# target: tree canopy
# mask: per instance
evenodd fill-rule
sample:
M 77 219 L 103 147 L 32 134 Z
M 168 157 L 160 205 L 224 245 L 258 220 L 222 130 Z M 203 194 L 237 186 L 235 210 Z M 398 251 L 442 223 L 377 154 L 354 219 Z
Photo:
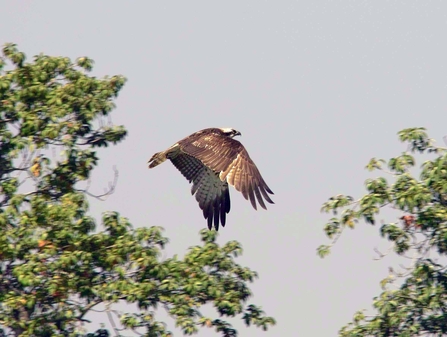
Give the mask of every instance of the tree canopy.
M 410 258 L 411 263 L 401 271 L 393 268 L 388 276 L 380 282 L 383 292 L 374 298 L 373 305 L 376 314 L 368 316 L 362 310 L 356 313 L 352 322 L 340 330 L 340 336 L 402 336 L 443 336 L 447 334 L 447 268 L 445 257 L 447 253 L 447 148 L 436 146 L 434 141 L 428 137 L 425 128 L 409 128 L 398 132 L 399 140 L 408 143 L 407 151 L 387 161 L 374 158 L 365 167 L 369 170 L 381 170 L 383 175 L 375 179 L 369 179 L 365 182 L 367 193 L 358 199 L 344 195 L 338 195 L 330 198 L 322 207 L 322 212 L 331 212 L 335 215 L 325 227 L 325 233 L 334 241 L 329 245 L 323 245 L 318 248 L 318 254 L 323 257 L 329 254 L 331 247 L 346 228 L 353 228 L 361 220 L 373 225 L 377 223 L 377 216 L 382 208 L 390 207 L 399 212 L 399 216 L 393 221 L 380 226 L 380 235 L 391 242 L 397 255 Z M 416 158 L 425 156 L 426 160 L 422 164 L 418 179 L 412 173 L 416 164 Z
M 147 336 L 170 336 L 168 325 L 156 318 L 157 310 L 164 309 L 187 336 L 196 333 L 201 327 L 213 329 L 223 336 L 236 336 L 237 332 L 225 318 L 239 315 L 246 324 L 266 329 L 276 323 L 273 318 L 265 316 L 260 307 L 246 303 L 251 294 L 248 284 L 258 276 L 255 272 L 236 263 L 235 258 L 243 252 L 240 243 L 232 241 L 220 247 L 216 242 L 217 232 L 205 230 L 200 231 L 202 244 L 191 247 L 182 259 L 175 256 L 162 260 L 160 254 L 168 242 L 160 227 L 141 227 L 134 229 L 129 220 L 115 212 L 106 212 L 98 229 L 95 219 L 88 213 L 88 191 L 86 182 L 99 160 L 95 149 L 120 142 L 126 137 L 126 127 L 114 125 L 108 118 L 115 106 L 113 102 L 126 82 L 124 76 L 112 76 L 99 79 L 89 75 L 94 61 L 84 56 L 73 62 L 69 58 L 37 55 L 32 62 L 26 62 L 24 53 L 19 51 L 15 44 L 6 44 L 0 60 L 0 335 L 25 336 L 108 336 L 111 332 L 104 329 L 84 331 L 81 323 L 88 322 L 91 311 L 101 305 L 104 309 L 104 321 L 111 320 L 114 335 L 133 334 L 131 329 Z M 136 304 L 138 311 L 118 314 L 114 309 L 119 303 Z M 213 305 L 219 317 L 207 317 L 200 312 L 205 303 Z

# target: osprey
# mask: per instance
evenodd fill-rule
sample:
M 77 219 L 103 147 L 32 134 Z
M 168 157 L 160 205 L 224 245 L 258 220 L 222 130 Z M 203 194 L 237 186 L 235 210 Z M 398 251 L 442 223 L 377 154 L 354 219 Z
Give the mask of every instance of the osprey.
M 214 219 L 214 227 L 217 231 L 219 227 L 219 219 L 222 226 L 225 226 L 226 215 L 230 210 L 230 198 L 228 185 L 232 185 L 237 191 L 241 192 L 246 200 L 250 199 L 253 209 L 257 209 L 256 199 L 262 208 L 267 209 L 263 199 L 272 204 L 274 203 L 270 198 L 267 193 L 273 194 L 263 179 L 259 171 L 242 144 L 232 137 L 242 134 L 231 128 L 209 128 L 197 132 L 179 141 L 165 151 L 154 154 L 149 161 L 149 168 L 153 168 L 169 159 L 173 164 L 192 185 L 191 193 L 197 200 L 210 230 Z

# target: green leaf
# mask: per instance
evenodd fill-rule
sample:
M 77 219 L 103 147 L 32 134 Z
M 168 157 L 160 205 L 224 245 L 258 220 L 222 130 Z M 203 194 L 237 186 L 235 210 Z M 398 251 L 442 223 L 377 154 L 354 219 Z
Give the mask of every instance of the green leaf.
M 324 245 L 320 245 L 317 250 L 317 254 L 322 258 L 326 257 L 330 252 L 330 246 Z

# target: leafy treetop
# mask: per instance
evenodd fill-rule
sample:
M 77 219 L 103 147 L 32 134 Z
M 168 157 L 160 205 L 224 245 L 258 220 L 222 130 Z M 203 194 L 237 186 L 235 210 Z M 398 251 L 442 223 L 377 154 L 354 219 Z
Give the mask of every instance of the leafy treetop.
M 397 221 L 383 224 L 380 229 L 380 234 L 392 243 L 396 254 L 410 258 L 411 264 L 400 273 L 390 267 L 390 274 L 380 283 L 384 291 L 374 299 L 373 305 L 376 311 L 375 315 L 367 316 L 363 310 L 355 314 L 353 322 L 340 329 L 340 336 L 444 336 L 447 332 L 447 283 L 446 264 L 435 260 L 433 254 L 441 258 L 447 254 L 447 148 L 436 146 L 433 140 L 428 137 L 425 128 L 409 128 L 398 132 L 399 140 L 408 143 L 408 150 L 399 156 L 389 159 L 387 167 L 385 160 L 373 158 L 366 167 L 369 171 L 380 170 L 393 178 L 392 184 L 383 176 L 365 181 L 367 194 L 356 200 L 351 196 L 339 195 L 330 198 L 322 207 L 322 211 L 331 212 L 335 215 L 324 228 L 327 236 L 333 240 L 332 244 L 320 246 L 317 253 L 322 257 L 326 256 L 345 228 L 354 228 L 361 218 L 367 223 L 374 225 L 380 209 L 387 206 L 402 212 Z M 415 152 L 423 154 L 431 154 L 431 159 L 427 159 L 422 165 L 419 179 L 410 174 L 410 169 L 416 165 Z

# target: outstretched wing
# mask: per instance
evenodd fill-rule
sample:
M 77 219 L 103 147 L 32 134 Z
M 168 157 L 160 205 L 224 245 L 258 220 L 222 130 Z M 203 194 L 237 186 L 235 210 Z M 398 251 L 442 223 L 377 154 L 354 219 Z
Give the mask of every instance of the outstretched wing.
M 230 199 L 229 190 L 227 182 L 221 181 L 218 175 L 206 166 L 199 160 L 187 154 L 181 152 L 169 158 L 177 169 L 181 172 L 184 177 L 193 183 L 191 192 L 195 197 L 199 204 L 204 216 L 207 220 L 208 228 L 211 229 L 213 221 L 215 229 L 218 230 L 219 226 L 219 220 L 223 227 L 226 222 L 226 215 L 230 210 Z
M 234 186 L 237 191 L 241 192 L 246 200 L 250 199 L 252 206 L 257 210 L 256 199 L 262 208 L 266 209 L 264 199 L 271 204 L 275 203 L 270 198 L 268 194 L 274 194 L 266 184 L 259 171 L 242 144 L 234 139 L 213 133 L 206 134 L 197 134 L 196 137 L 183 140 L 178 143 L 182 152 L 191 156 L 197 159 L 213 172 L 217 173 L 220 180 Z

